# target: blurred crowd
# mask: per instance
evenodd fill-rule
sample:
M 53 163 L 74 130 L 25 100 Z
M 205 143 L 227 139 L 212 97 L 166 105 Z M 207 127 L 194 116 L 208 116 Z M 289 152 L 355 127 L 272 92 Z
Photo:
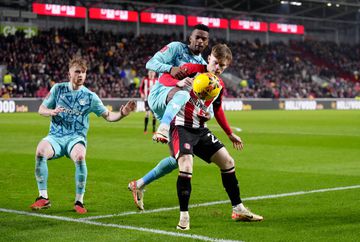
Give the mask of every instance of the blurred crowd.
M 103 98 L 140 97 L 138 87 L 142 78 L 146 75 L 145 64 L 153 54 L 169 42 L 181 40 L 181 36 L 148 34 L 136 37 L 132 34 L 121 34 L 92 30 L 86 34 L 80 29 L 51 29 L 53 30 L 39 32 L 39 35 L 31 39 L 25 39 L 21 33 L 9 37 L 0 36 L 0 66 L 5 65 L 7 71 L 3 77 L 3 83 L 0 93 L 0 97 L 45 97 L 54 83 L 67 81 L 68 61 L 74 54 L 80 54 L 88 60 L 88 67 L 86 86 Z M 305 41 L 301 42 L 291 41 L 290 43 L 274 42 L 268 45 L 257 40 L 253 42 L 243 41 L 227 43 L 233 52 L 233 62 L 227 72 L 231 74 L 224 77 L 227 88 L 226 97 L 255 98 L 351 98 L 360 96 L 359 72 L 360 66 L 360 46 L 340 45 L 330 42 Z M 225 40 L 211 40 L 210 45 L 221 42 L 225 44 Z
M 7 70 L 12 76 L 11 95 L 14 97 L 43 97 L 54 83 L 67 81 L 68 65 L 69 59 L 76 54 L 82 55 L 88 62 L 87 80 L 85 84 L 88 88 L 94 91 L 102 98 L 112 98 L 135 97 L 140 96 L 136 87 L 141 78 L 146 74 L 145 64 L 155 51 L 168 42 L 174 40 L 173 36 L 147 35 L 135 37 L 131 34 L 114 34 L 110 32 L 96 31 L 95 30 L 85 34 L 83 30 L 77 29 L 60 29 L 58 30 L 43 31 L 37 36 L 31 39 L 26 39 L 20 34 L 13 36 L 6 37 L 0 36 L 0 65 L 7 65 Z
M 299 42 L 291 41 L 287 44 L 280 42 L 274 42 L 268 45 L 263 44 L 259 41 L 249 42 L 244 40 L 236 43 L 232 42 L 230 46 L 233 51 L 234 57 L 233 65 L 231 66 L 230 71 L 241 79 L 240 84 L 237 88 L 230 89 L 228 94 L 234 97 L 249 98 L 349 98 L 360 96 L 360 86 L 358 73 L 360 60 L 360 56 L 353 53 L 360 53 L 360 46 L 337 45 L 334 43 L 328 43 L 312 41 Z M 344 51 L 345 46 L 350 51 Z

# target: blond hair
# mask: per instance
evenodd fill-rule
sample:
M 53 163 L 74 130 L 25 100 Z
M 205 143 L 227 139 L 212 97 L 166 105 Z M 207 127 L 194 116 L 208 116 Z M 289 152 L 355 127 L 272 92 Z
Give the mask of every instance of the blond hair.
M 73 66 L 77 66 L 81 68 L 86 70 L 87 68 L 87 61 L 83 58 L 80 56 L 74 56 L 69 62 L 69 68 L 70 70 Z
M 233 56 L 232 58 L 232 53 L 228 46 L 225 44 L 216 44 L 212 49 L 211 54 L 219 61 L 226 61 L 229 63 L 231 63 Z

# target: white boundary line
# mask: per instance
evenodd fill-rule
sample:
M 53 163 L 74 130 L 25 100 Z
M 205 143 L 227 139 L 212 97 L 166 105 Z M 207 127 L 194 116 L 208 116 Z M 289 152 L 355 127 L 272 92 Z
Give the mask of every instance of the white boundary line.
M 178 206 L 174 207 L 162 208 L 151 210 L 145 211 L 141 213 L 137 212 L 128 212 L 117 214 L 98 216 L 94 216 L 80 219 L 76 219 L 67 217 L 48 215 L 8 209 L 0 208 L 0 212 L 3 212 L 16 214 L 29 216 L 45 218 L 63 221 L 80 223 L 98 226 L 106 227 L 110 227 L 122 229 L 138 231 L 178 237 L 196 239 L 204 241 L 210 241 L 233 242 L 240 242 L 236 240 L 230 240 L 218 239 L 200 235 L 179 233 L 161 230 L 132 226 L 114 224 L 89 221 L 91 219 L 109 218 L 109 217 L 130 215 L 131 214 L 137 214 L 152 213 L 171 210 L 178 209 Z M 283 197 L 294 196 L 316 193 L 354 189 L 360 188 L 360 185 L 355 185 L 351 186 L 320 189 L 307 191 L 302 191 L 287 193 L 269 195 L 252 197 L 242 199 L 243 201 L 258 200 L 277 198 Z M 189 207 L 197 207 L 210 206 L 220 204 L 229 203 L 228 199 L 223 201 L 219 201 L 197 204 L 192 205 Z
M 287 193 L 268 195 L 252 197 L 242 199 L 242 201 L 250 201 L 268 199 L 284 197 L 303 195 L 307 194 L 318 193 L 343 190 L 356 189 L 360 188 L 360 185 L 355 185 L 351 186 L 320 189 L 307 191 L 302 191 Z M 91 216 L 84 218 L 78 219 L 81 220 L 90 220 L 106 218 L 114 217 L 119 216 L 123 216 L 137 214 L 143 214 L 160 212 L 174 210 L 179 209 L 178 205 L 173 207 L 169 207 L 161 208 L 150 210 L 146 210 L 142 212 L 134 212 L 136 211 L 125 212 L 117 214 L 102 215 L 96 216 Z M 225 200 L 221 201 L 217 201 L 197 204 L 190 205 L 189 207 L 198 207 L 211 206 L 213 205 L 229 203 L 229 200 Z
M 200 240 L 204 241 L 233 242 L 242 242 L 237 240 L 229 240 L 213 238 L 205 236 L 193 234 L 188 234 L 173 232 L 166 231 L 162 230 L 152 229 L 141 227 L 130 226 L 124 225 L 104 223 L 97 222 L 91 221 L 86 221 L 67 217 L 57 216 L 42 214 L 27 212 L 15 210 L 0 208 L 0 212 L 2 212 L 23 215 L 37 217 L 51 219 L 63 221 L 80 223 L 85 224 L 98 226 L 105 227 L 110 227 L 122 229 L 138 231 L 151 233 L 176 237 L 188 238 Z

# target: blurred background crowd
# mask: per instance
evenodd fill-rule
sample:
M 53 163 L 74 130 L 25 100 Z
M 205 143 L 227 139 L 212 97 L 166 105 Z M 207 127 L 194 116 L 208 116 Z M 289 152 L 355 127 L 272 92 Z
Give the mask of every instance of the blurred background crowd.
M 138 89 L 141 80 L 146 74 L 145 64 L 153 54 L 171 41 L 177 41 L 182 38 L 174 34 L 169 35 L 145 34 L 135 37 L 136 35 L 93 30 L 85 34 L 82 29 L 66 28 L 62 29 L 51 29 L 47 31 L 40 31 L 38 35 L 27 40 L 21 32 L 9 37 L 0 36 L 0 65 L 7 65 L 7 72 L 3 77 L 3 84 L 0 91 L 0 97 L 6 98 L 13 97 L 45 97 L 54 83 L 67 81 L 68 61 L 74 54 L 80 54 L 88 60 L 88 67 L 86 86 L 103 98 L 115 98 L 140 97 Z M 359 71 L 360 67 L 360 45 L 338 44 L 332 42 L 306 41 L 272 42 L 268 44 L 261 43 L 260 40 L 250 41 L 244 39 L 237 42 L 227 42 L 233 53 L 233 61 L 223 78 L 227 86 L 226 97 L 247 98 L 349 98 L 360 97 Z M 216 43 L 227 43 L 221 39 L 211 39 L 209 47 Z

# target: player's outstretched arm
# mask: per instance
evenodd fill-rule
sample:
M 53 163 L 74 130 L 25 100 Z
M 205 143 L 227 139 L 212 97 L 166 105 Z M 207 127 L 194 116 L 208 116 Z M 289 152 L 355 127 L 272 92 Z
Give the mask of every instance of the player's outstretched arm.
M 106 112 L 102 115 L 104 119 L 110 122 L 114 122 L 118 121 L 127 116 L 131 113 L 131 112 L 136 110 L 136 102 L 132 100 L 131 100 L 126 103 L 126 104 L 121 106 L 119 110 L 119 112 L 112 112 L 108 111 Z
M 50 109 L 45 106 L 46 105 L 41 104 L 39 108 L 38 113 L 43 116 L 55 116 L 61 112 L 65 111 L 63 110 L 65 109 L 61 107 L 57 107 L 54 109 Z

